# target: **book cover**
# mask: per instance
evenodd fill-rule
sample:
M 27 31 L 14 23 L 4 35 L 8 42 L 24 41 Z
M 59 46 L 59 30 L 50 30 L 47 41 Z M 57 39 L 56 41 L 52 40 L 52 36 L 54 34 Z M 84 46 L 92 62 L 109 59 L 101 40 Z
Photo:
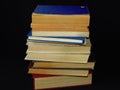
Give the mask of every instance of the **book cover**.
M 30 30 L 27 35 L 28 36 L 32 36 L 32 30 Z
M 66 5 L 68 6 L 60 5 L 39 5 L 35 8 L 34 13 L 47 14 L 89 14 L 89 11 L 87 6 L 72 6 L 68 5 L 70 6 Z

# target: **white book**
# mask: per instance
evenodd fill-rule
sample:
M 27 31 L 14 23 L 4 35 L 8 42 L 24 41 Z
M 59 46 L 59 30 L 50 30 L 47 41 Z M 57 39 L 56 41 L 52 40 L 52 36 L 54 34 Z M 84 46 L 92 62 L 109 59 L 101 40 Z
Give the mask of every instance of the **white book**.
M 84 37 L 57 37 L 47 36 L 49 37 L 45 36 L 37 36 L 39 37 L 35 36 L 30 36 L 29 35 L 28 40 L 33 40 L 43 42 L 56 42 L 65 43 L 78 44 L 84 44 L 87 42 L 85 40 L 87 39 Z M 76 39 L 73 38 L 78 38 Z

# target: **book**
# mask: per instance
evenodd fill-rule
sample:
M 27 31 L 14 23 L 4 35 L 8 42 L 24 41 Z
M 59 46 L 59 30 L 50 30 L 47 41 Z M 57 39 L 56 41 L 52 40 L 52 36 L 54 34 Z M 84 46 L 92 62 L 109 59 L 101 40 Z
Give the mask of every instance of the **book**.
M 86 37 L 78 36 L 79 37 L 75 36 L 67 36 L 69 37 L 65 36 L 30 36 L 29 35 L 28 40 L 33 40 L 41 42 L 55 42 L 64 43 L 77 44 L 85 44 L 86 42 Z
M 27 54 L 25 58 L 25 60 L 40 61 L 47 61 L 62 62 L 77 63 L 87 63 L 88 62 L 89 54 L 85 53 L 86 54 L 80 54 L 82 53 L 78 54 L 60 54 L 56 53 L 58 54 L 54 53 L 56 54 L 44 53 L 39 53 L 27 52 Z
M 84 45 L 78 44 L 73 44 L 65 43 L 51 42 L 41 42 L 34 40 L 28 40 L 27 38 L 27 43 L 25 44 L 30 45 L 45 45 L 58 46 L 67 46 L 65 47 L 69 46 L 67 47 L 73 46 L 74 47 L 85 46 L 89 46 L 87 47 L 91 46 L 91 43 L 89 38 L 86 38 L 86 43 Z
M 67 31 L 65 32 L 72 31 L 84 32 L 88 32 L 89 30 L 88 26 L 81 26 L 79 23 L 78 25 L 76 24 L 72 25 L 74 24 L 68 24 L 70 25 L 66 24 L 37 24 L 31 23 L 32 30 L 33 32 L 36 31 Z
M 89 69 L 93 70 L 95 65 L 95 62 L 91 61 L 90 61 L 86 63 L 72 63 L 58 62 L 54 62 L 40 61 L 36 61 L 34 62 L 34 61 L 30 63 L 32 63 L 32 67 L 35 68 L 61 68 L 65 69 L 63 68 L 74 69 L 88 69 L 91 70 Z
M 86 70 L 84 69 L 85 70 L 81 69 L 65 69 L 67 68 L 63 69 L 62 68 L 60 69 L 54 68 L 50 69 L 52 68 L 36 68 L 30 67 L 28 71 L 29 74 L 44 74 L 57 75 L 63 75 L 70 76 L 68 75 L 73 76 L 88 76 L 89 71 L 87 68 Z
M 56 5 L 38 5 L 35 9 L 32 15 L 32 20 L 33 18 L 32 23 L 35 24 L 64 24 L 62 23 L 67 24 L 80 24 L 84 26 L 84 25 L 88 26 L 89 24 L 90 17 L 88 8 L 86 7 L 88 6 L 72 6 Z
M 73 45 L 74 46 L 70 45 L 72 46 L 67 45 L 69 46 L 65 45 L 67 46 L 63 45 L 65 46 L 61 45 L 57 45 L 43 44 L 35 44 L 37 43 L 29 44 L 31 43 L 27 44 L 28 46 L 27 52 L 31 52 L 46 53 L 64 53 L 65 54 L 70 53 L 68 54 L 72 53 L 70 54 L 74 53 L 72 54 L 79 53 L 90 53 L 90 48 L 92 47 L 85 45 L 87 46 L 84 45 L 79 46 L 81 45 L 78 46 L 76 45 L 77 46 Z
M 92 73 L 89 73 L 88 76 L 82 76 L 84 77 L 76 76 L 66 76 L 56 75 L 42 74 L 32 74 L 34 83 L 33 82 L 34 86 L 34 90 L 45 90 L 57 88 L 69 87 L 76 86 L 81 86 L 92 85 Z
M 89 32 L 87 31 L 88 32 L 84 31 L 79 31 L 81 32 L 77 31 L 56 31 L 58 30 L 54 31 L 50 30 L 52 31 L 42 31 L 32 30 L 30 31 L 28 36 L 78 36 L 89 37 Z

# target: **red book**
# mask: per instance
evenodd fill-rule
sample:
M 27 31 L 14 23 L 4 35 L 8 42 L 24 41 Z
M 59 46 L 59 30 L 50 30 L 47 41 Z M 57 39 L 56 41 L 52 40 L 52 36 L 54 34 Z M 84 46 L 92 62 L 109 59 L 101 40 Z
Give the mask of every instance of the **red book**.
M 69 76 L 55 75 L 41 74 L 32 74 L 34 82 L 33 81 L 34 89 L 35 90 L 48 90 L 60 88 L 63 88 L 77 86 L 82 86 L 91 85 L 92 83 L 92 73 L 89 73 L 88 76 L 81 76 L 83 77 L 79 76 Z

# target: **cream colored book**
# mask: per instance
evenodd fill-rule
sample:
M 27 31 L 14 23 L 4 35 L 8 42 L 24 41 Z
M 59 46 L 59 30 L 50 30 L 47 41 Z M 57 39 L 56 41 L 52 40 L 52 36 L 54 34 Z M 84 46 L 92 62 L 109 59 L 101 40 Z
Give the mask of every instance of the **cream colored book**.
M 44 74 L 57 75 L 61 75 L 74 76 L 88 76 L 89 70 L 73 69 L 47 69 L 33 68 L 29 68 L 28 73 L 31 74 Z
M 83 46 L 85 45 L 81 46 L 83 45 L 79 46 L 59 46 L 55 45 L 57 46 L 46 44 L 39 44 L 39 45 L 34 43 L 32 44 L 28 44 L 28 48 L 27 52 L 32 52 L 45 53 L 65 53 L 63 54 L 72 53 L 70 54 L 74 53 L 72 54 L 78 53 L 76 54 L 81 53 L 90 53 L 90 46 Z
M 26 60 L 39 61 L 48 61 L 61 62 L 65 62 L 78 63 L 87 63 L 88 62 L 89 54 L 51 54 L 45 53 L 47 54 L 43 53 L 38 53 L 28 52 L 25 58 Z
M 38 61 L 40 62 L 37 61 L 35 62 L 33 62 L 33 66 L 31 67 L 36 68 L 62 68 L 75 69 L 92 69 L 93 71 L 95 64 L 95 62 L 81 63 L 72 63 L 58 62 L 46 62 Z
M 89 37 L 89 32 L 81 31 L 41 31 L 33 30 L 32 32 L 32 36 L 80 36 Z

